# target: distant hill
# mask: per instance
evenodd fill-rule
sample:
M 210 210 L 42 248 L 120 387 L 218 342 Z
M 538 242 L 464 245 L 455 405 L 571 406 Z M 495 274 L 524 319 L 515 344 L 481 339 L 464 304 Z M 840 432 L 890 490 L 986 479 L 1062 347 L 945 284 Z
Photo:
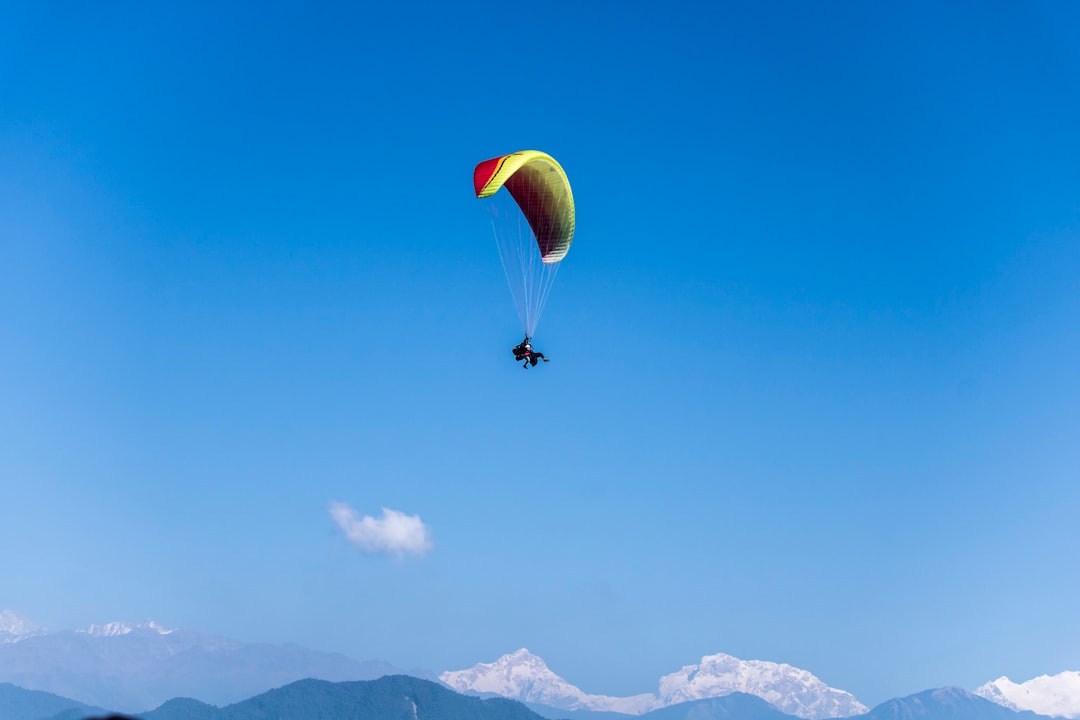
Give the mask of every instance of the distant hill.
M 759 697 L 741 692 L 735 692 L 725 696 L 682 703 L 662 708 L 640 716 L 640 720 L 799 720 L 796 716 L 786 714 Z
M 523 702 L 524 705 L 537 714 L 549 720 L 638 720 L 640 716 L 633 715 L 611 711 L 583 710 L 565 710 L 540 703 L 528 702 Z M 480 694 L 469 692 L 468 695 L 491 698 L 500 696 L 492 693 Z
M 666 720 L 797 720 L 757 697 L 742 693 L 673 705 L 639 716 L 597 711 L 561 711 L 540 707 L 545 712 L 540 715 L 519 702 L 499 697 L 480 698 L 474 695 L 463 695 L 432 681 L 396 674 L 369 681 L 337 682 L 305 679 L 221 708 L 188 698 L 172 699 L 154 710 L 137 715 L 137 720 L 545 720 Z M 1030 711 L 1017 712 L 958 688 L 939 688 L 888 701 L 863 714 L 847 720 L 1048 720 Z M 0 720 L 84 720 L 90 716 L 105 717 L 107 712 L 65 698 L 0 684 Z M 54 707 L 62 707 L 59 713 L 48 713 Z
M 178 698 L 169 701 L 151 712 L 143 714 L 142 718 L 152 718 L 156 720 L 217 720 L 221 715 L 222 710 L 217 707 L 189 698 Z
M 109 720 L 129 720 L 128 716 L 115 715 L 99 708 L 95 708 L 92 714 L 88 716 L 86 711 L 72 708 L 72 709 L 65 710 L 58 714 L 48 718 L 42 718 L 38 720 L 86 720 L 89 716 L 95 720 L 102 718 L 106 718 Z
M 1044 717 L 1028 711 L 1018 712 L 1002 706 L 959 688 L 947 687 L 922 692 L 902 698 L 890 700 L 875 707 L 869 713 L 847 720 L 1045 720 Z
M 887 701 L 864 713 L 844 720 L 1048 720 L 1043 716 L 1027 711 L 1015 711 L 958 688 L 941 688 Z M 684 703 L 667 707 L 638 716 L 583 710 L 567 711 L 535 704 L 529 706 L 549 720 L 679 720 L 799 720 L 794 716 L 783 713 L 760 698 L 742 693 L 733 693 L 722 697 Z
M 434 682 L 397 674 L 370 681 L 344 682 L 331 682 L 319 680 L 301 680 L 235 704 L 219 708 L 189 699 L 172 700 L 152 711 L 138 715 L 142 720 L 337 720 L 544 720 L 519 702 L 498 698 L 485 699 L 461 695 Z
M 799 718 L 782 712 L 761 698 L 746 693 L 734 692 L 724 696 L 681 703 L 665 707 L 640 715 L 631 715 L 606 711 L 573 710 L 568 711 L 537 704 L 527 703 L 528 707 L 549 720 L 799 720 Z
M 65 711 L 74 711 L 78 718 L 102 712 L 101 708 L 96 708 L 75 700 L 46 692 L 25 689 L 8 683 L 0 683 L 0 720 L 40 720 L 53 717 Z

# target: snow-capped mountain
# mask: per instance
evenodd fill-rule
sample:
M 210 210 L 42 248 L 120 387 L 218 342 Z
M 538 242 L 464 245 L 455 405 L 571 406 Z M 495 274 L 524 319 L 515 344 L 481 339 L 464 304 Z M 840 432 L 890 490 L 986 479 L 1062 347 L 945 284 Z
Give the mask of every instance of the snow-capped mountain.
M 26 618 L 10 610 L 0 610 L 0 642 L 8 643 L 17 641 L 41 632 L 41 628 Z
M 809 672 L 792 666 L 762 661 L 746 661 L 724 654 L 704 656 L 698 664 L 685 666 L 678 671 L 660 678 L 658 692 L 622 697 L 587 694 L 551 671 L 542 659 L 522 648 L 491 663 L 481 663 L 469 669 L 443 672 L 438 679 L 459 692 L 489 693 L 521 701 L 541 704 L 563 710 L 610 711 L 636 715 L 680 703 L 724 696 L 738 691 L 762 698 L 783 712 L 811 720 L 846 717 L 867 712 L 867 708 L 849 693 L 831 688 Z
M 133 632 L 149 632 L 164 635 L 172 634 L 173 630 L 167 629 L 151 619 L 144 623 L 132 624 L 121 622 L 112 622 L 99 625 L 93 624 L 84 629 L 79 629 L 74 632 L 83 633 L 95 637 L 114 637 L 129 634 Z
M 788 665 L 758 660 L 744 660 L 725 654 L 704 656 L 699 664 L 685 666 L 678 671 L 660 678 L 657 708 L 689 701 L 721 696 L 736 692 L 742 692 L 760 697 L 785 713 L 809 719 L 849 717 L 867 712 L 868 708 L 860 702 L 850 693 L 832 688 L 808 671 Z
M 563 710 L 580 710 L 611 711 L 629 714 L 639 714 L 651 709 L 656 697 L 650 694 L 629 697 L 616 697 L 587 694 L 551 671 L 542 659 L 523 648 L 489 663 L 480 663 L 469 669 L 443 672 L 438 679 L 449 687 L 460 692 L 472 692 L 482 694 L 492 694 L 525 702 L 537 703 Z
M 1013 710 L 1030 710 L 1041 715 L 1078 719 L 1080 715 L 1080 671 L 1065 671 L 1053 676 L 1043 675 L 1021 683 L 1016 683 L 1004 676 L 981 686 L 973 692 L 978 695 Z

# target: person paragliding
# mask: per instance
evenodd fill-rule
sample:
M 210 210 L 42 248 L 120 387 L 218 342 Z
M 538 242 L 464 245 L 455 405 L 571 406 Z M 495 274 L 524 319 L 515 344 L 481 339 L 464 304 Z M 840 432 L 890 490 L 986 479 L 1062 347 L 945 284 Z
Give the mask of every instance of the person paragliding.
M 512 350 L 515 357 L 515 361 L 522 361 L 530 354 L 531 350 L 530 338 L 527 335 L 522 342 L 515 346 Z
M 549 358 L 531 348 L 531 339 L 561 263 L 569 251 L 575 228 L 575 206 L 569 182 L 564 170 L 550 155 L 534 150 L 527 150 L 496 157 L 479 163 L 474 170 L 474 188 L 477 198 L 510 197 L 513 203 L 509 209 L 502 205 L 492 205 L 492 223 L 503 267 L 525 335 L 524 340 L 512 349 L 516 361 L 523 361 L 525 369 Z
M 546 362 L 550 361 L 544 354 L 533 350 L 531 346 L 531 339 L 526 335 L 524 340 L 512 349 L 516 361 L 524 361 L 523 368 L 527 370 L 529 366 L 536 366 L 539 360 Z

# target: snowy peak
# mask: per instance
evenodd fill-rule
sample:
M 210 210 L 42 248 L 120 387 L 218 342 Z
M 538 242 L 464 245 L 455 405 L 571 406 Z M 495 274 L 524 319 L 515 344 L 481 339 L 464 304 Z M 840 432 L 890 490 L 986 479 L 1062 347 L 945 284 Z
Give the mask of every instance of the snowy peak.
M 41 628 L 28 619 L 11 610 L 1 610 L 0 615 L 0 642 L 15 642 L 26 637 L 42 632 Z
M 832 688 L 809 672 L 789 665 L 757 660 L 746 661 L 726 654 L 703 656 L 699 664 L 685 666 L 678 671 L 662 677 L 659 684 L 658 705 L 665 706 L 742 692 L 762 698 L 785 713 L 808 719 L 847 717 L 867 712 L 868 708 L 849 693 Z
M 646 695 L 623 698 L 587 694 L 551 671 L 541 658 L 523 648 L 507 654 L 490 663 L 480 663 L 469 669 L 443 672 L 438 678 L 447 686 L 459 692 L 489 693 L 521 701 L 538 703 L 564 710 L 607 710 L 635 714 L 646 711 L 654 696 Z
M 122 622 L 112 622 L 99 625 L 93 624 L 86 628 L 75 631 L 95 637 L 115 637 L 130 634 L 134 632 L 143 632 L 164 635 L 172 634 L 173 630 L 165 628 L 151 619 L 144 623 L 130 624 Z
M 553 681 L 560 679 L 546 665 L 542 659 L 523 648 L 511 653 L 507 654 L 490 663 L 479 663 L 470 669 L 444 672 L 440 677 L 443 683 L 455 688 L 471 689 L 477 692 L 490 692 L 505 696 L 522 692 L 526 686 L 534 683 L 538 680 Z
M 1029 710 L 1041 715 L 1076 719 L 1080 718 L 1080 671 L 1065 671 L 1053 676 L 1042 675 L 1022 683 L 1016 683 L 1003 676 L 976 689 L 975 694 L 992 701 L 1007 708 L 1018 711 Z
M 76 630 L 75 632 L 95 637 L 115 637 L 137 632 L 153 633 L 159 635 L 170 635 L 174 630 L 166 628 L 152 620 L 141 623 L 112 622 L 103 624 L 93 624 L 86 628 Z M 28 619 L 11 610 L 0 610 L 0 640 L 9 642 L 33 635 L 39 635 L 45 632 L 42 628 Z

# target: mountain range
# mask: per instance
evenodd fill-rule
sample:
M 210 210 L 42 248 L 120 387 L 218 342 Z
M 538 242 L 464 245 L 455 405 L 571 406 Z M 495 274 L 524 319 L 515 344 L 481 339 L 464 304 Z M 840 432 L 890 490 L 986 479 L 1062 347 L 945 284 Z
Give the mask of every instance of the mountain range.
M 747 661 L 725 654 L 705 655 L 698 664 L 688 665 L 659 679 L 657 692 L 626 697 L 587 694 L 552 672 L 542 660 L 524 648 L 489 663 L 480 663 L 469 669 L 443 672 L 438 679 L 457 691 L 497 695 L 565 711 L 588 710 L 639 715 L 665 707 L 740 692 L 759 697 L 785 713 L 809 720 L 848 717 L 865 713 L 868 709 L 848 692 L 831 688 L 807 671 L 788 665 L 755 660 Z
M 361 717 L 376 720 L 543 720 L 521 703 L 503 698 L 481 698 L 459 694 L 435 682 L 407 676 L 387 676 L 376 680 L 338 683 L 318 680 L 298 681 L 221 708 L 189 698 L 176 698 L 138 716 L 140 720 L 269 720 L 277 717 L 293 720 L 354 720 Z M 1043 720 L 1029 711 L 1017 712 L 958 688 L 941 688 L 890 701 L 854 718 L 858 720 Z M 794 716 L 785 714 L 756 696 L 736 692 L 726 696 L 671 705 L 639 716 L 647 720 L 794 720 Z M 0 685 L 0 716 L 7 720 L 81 720 L 92 714 L 104 715 L 104 711 L 53 695 Z
M 339 654 L 316 652 L 294 645 L 250 644 L 184 630 L 171 630 L 155 622 L 99 624 L 79 630 L 47 631 L 11 611 L 0 611 L 0 720 L 8 720 L 3 690 L 41 693 L 19 699 L 35 708 L 35 719 L 45 718 L 60 703 L 73 718 L 88 707 L 140 713 L 187 696 L 186 702 L 222 707 L 305 678 L 333 681 L 359 681 L 403 673 L 400 669 L 379 660 L 358 661 Z M 889 717 L 886 703 L 870 711 L 849 692 L 832 688 L 807 671 L 788 665 L 715 654 L 659 678 L 655 692 L 620 697 L 588 694 L 550 670 L 542 659 L 523 648 L 491 662 L 435 675 L 422 670 L 410 672 L 464 694 L 518 700 L 542 716 L 556 720 L 626 720 L 628 714 L 654 720 L 680 720 L 684 711 L 693 713 L 689 720 L 729 717 L 775 719 L 770 713 L 805 720 L 863 717 Z M 963 707 L 989 702 L 1012 713 L 1029 710 L 1048 715 L 1080 720 L 1080 673 L 1071 671 L 1015 684 L 1004 676 L 964 695 Z M 902 704 L 903 711 L 920 718 L 918 708 L 929 703 L 945 713 L 950 695 L 939 695 Z
M 407 676 L 395 675 L 368 681 L 334 682 L 310 679 L 298 681 L 239 702 L 219 707 L 188 698 L 176 698 L 138 716 L 140 720 L 266 720 L 270 718 L 289 718 L 299 720 L 354 720 L 358 718 L 376 718 L 385 720 L 543 720 L 521 704 L 501 698 L 485 699 L 460 695 L 434 682 Z M 105 711 L 68 701 L 69 705 L 54 713 L 40 713 L 52 703 L 66 700 L 55 695 L 48 699 L 35 698 L 16 706 L 3 691 L 5 686 L 0 685 L 0 716 L 7 720 L 80 720 L 90 714 Z M 35 694 L 22 689 L 25 695 Z
M 367 680 L 404 671 L 378 660 L 358 661 L 339 654 L 312 651 L 296 645 L 249 644 L 186 630 L 169 630 L 154 622 L 93 625 L 85 629 L 48 632 L 9 612 L 0 615 L 0 681 L 74 698 L 88 704 L 125 712 L 142 712 L 175 697 L 192 696 L 217 705 L 237 701 L 299 679 L 314 677 L 332 681 Z

